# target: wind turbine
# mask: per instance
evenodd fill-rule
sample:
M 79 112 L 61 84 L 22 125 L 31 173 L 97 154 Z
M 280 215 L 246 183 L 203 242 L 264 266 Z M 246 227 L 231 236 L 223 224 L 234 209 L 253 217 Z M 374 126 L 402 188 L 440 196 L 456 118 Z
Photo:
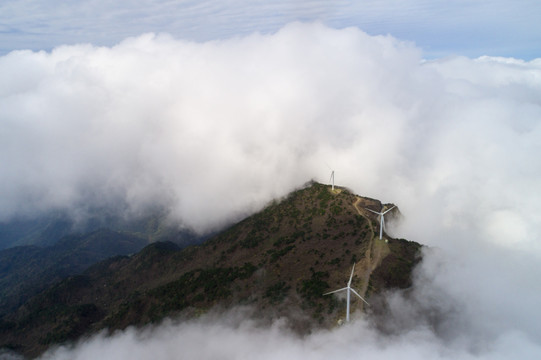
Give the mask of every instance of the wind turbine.
M 329 182 L 331 182 L 332 186 L 332 191 L 334 191 L 334 175 L 335 171 L 331 168 L 327 162 L 324 162 L 327 167 L 328 167 L 330 171 L 331 169 L 331 173 Z
M 394 206 L 389 209 L 385 211 L 377 212 L 370 209 L 366 208 L 365 209 L 374 213 L 380 216 L 380 233 L 379 237 L 380 241 L 382 238 L 382 234 L 384 226 L 385 228 L 384 215 L 387 213 L 397 206 Z
M 323 294 L 324 296 L 343 291 L 347 291 L 347 301 L 346 318 L 346 322 L 349 322 L 350 314 L 350 292 L 352 292 L 368 305 L 369 305 L 369 303 L 357 293 L 357 291 L 352 288 L 351 289 L 351 284 L 355 266 L 354 262 L 353 266 L 349 280 L 346 287 L 333 291 Z

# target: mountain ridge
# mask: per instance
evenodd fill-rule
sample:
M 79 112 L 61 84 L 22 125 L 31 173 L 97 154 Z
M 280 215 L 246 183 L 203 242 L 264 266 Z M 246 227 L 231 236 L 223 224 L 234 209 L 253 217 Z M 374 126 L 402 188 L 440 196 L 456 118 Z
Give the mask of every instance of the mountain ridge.
M 353 284 L 367 300 L 391 288 L 406 288 L 411 286 L 411 271 L 419 259 L 419 244 L 386 236 L 387 242 L 379 239 L 377 216 L 363 209 L 367 207 L 379 211 L 383 205 L 377 200 L 359 196 L 342 187 L 332 191 L 329 186 L 312 182 L 280 200 L 272 202 L 262 210 L 210 238 L 202 244 L 180 249 L 172 243 L 153 243 L 136 254 L 108 259 L 92 266 L 80 275 L 73 276 L 54 285 L 33 298 L 12 314 L 3 318 L 0 328 L 0 346 L 6 346 L 32 356 L 38 354 L 52 344 L 76 339 L 80 336 L 106 328 L 110 331 L 158 322 L 167 317 L 194 317 L 217 306 L 226 308 L 241 305 L 255 306 L 262 317 L 287 317 L 292 328 L 302 332 L 317 327 L 332 327 L 344 314 L 343 302 L 334 296 L 321 296 L 328 291 L 343 287 L 354 263 L 358 263 L 353 278 Z M 398 213 L 397 208 L 389 212 L 389 224 Z M 352 308 L 363 309 L 362 303 L 354 303 Z

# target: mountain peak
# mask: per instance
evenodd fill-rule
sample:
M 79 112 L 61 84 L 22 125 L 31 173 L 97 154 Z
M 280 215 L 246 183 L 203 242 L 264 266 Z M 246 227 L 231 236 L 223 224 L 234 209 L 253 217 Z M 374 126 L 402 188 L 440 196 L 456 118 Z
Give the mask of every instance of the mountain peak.
M 226 308 L 241 304 L 255 307 L 259 316 L 270 318 L 280 316 L 289 318 L 292 328 L 305 330 L 317 326 L 330 327 L 345 316 L 345 305 L 338 296 L 322 296 L 326 292 L 343 287 L 349 279 L 352 265 L 356 264 L 351 284 L 369 303 L 373 295 L 391 288 L 405 288 L 411 285 L 411 272 L 418 259 L 417 254 L 420 244 L 392 238 L 386 234 L 379 240 L 379 217 L 365 208 L 380 211 L 384 206 L 377 200 L 356 195 L 347 189 L 312 182 L 281 200 L 274 201 L 262 210 L 212 237 L 203 244 L 182 249 L 167 243 L 157 243 L 150 245 L 134 256 L 108 260 L 107 265 L 94 267 L 84 274 L 84 280 L 53 287 L 31 300 L 16 313 L 4 320 L 16 324 L 32 324 L 24 326 L 16 325 L 9 334 L 0 331 L 0 343 L 17 343 L 27 354 L 36 354 L 52 343 L 76 338 L 85 332 L 98 330 L 102 328 L 120 329 L 130 325 L 142 325 L 171 316 L 193 316 L 219 305 Z M 360 300 L 352 303 L 352 310 L 368 311 Z M 386 216 L 389 221 L 399 212 L 395 206 Z M 386 210 L 393 206 L 386 203 Z

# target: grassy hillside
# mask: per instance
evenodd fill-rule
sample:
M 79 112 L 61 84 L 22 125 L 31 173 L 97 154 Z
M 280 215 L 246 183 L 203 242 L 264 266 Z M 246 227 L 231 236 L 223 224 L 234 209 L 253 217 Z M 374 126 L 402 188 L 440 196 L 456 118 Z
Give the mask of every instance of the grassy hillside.
M 329 186 L 312 183 L 305 188 L 292 193 L 286 198 L 268 205 L 264 210 L 244 220 L 200 245 L 181 249 L 172 243 L 154 243 L 131 257 L 116 257 L 94 265 L 81 275 L 71 277 L 46 290 L 22 306 L 18 311 L 3 318 L 0 324 L 0 344 L 30 355 L 38 354 L 51 344 L 75 339 L 83 334 L 104 328 L 117 329 L 159 321 L 167 316 L 196 316 L 217 305 L 224 307 L 246 304 L 256 306 L 263 317 L 288 316 L 291 320 L 291 327 L 304 332 L 315 326 L 331 327 L 345 315 L 345 303 L 336 296 L 321 296 L 325 292 L 345 286 L 353 263 L 357 264 L 352 284 L 370 303 L 371 295 L 392 287 L 404 288 L 410 286 L 411 271 L 416 262 L 419 243 L 387 238 L 388 242 L 378 239 L 379 223 L 376 215 L 363 209 L 368 207 L 378 211 L 383 207 L 379 201 L 354 195 L 345 189 L 331 190 Z M 363 303 L 355 300 L 351 308 L 362 310 Z M 396 209 L 388 213 L 390 221 Z

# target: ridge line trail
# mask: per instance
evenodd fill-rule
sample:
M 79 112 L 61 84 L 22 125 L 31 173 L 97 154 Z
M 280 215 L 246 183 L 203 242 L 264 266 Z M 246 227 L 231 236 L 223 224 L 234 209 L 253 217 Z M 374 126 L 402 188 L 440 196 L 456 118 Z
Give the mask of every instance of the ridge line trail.
M 372 273 L 382 261 L 384 251 L 386 254 L 390 251 L 384 242 L 375 244 L 378 240 L 374 240 L 376 236 L 371 220 L 367 216 L 366 217 L 358 206 L 361 201 L 361 198 L 357 196 L 353 205 L 359 215 L 368 221 L 369 227 L 372 234 L 370 238 L 370 242 L 363 259 L 359 261 L 359 265 L 355 273 L 359 274 L 362 284 L 360 291 L 361 296 L 364 298 L 367 291 L 370 277 Z M 361 311 L 364 306 L 364 302 L 361 302 Z M 374 247 L 374 252 L 372 255 L 372 250 Z M 386 248 L 386 251 L 383 249 Z

